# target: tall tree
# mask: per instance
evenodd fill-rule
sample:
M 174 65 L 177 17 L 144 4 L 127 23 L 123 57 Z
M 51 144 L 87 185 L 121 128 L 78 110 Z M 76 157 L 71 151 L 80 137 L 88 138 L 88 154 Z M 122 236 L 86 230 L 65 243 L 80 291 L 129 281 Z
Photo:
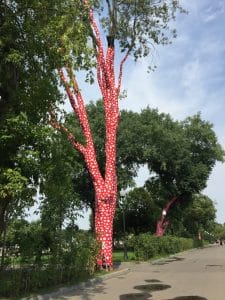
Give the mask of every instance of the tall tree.
M 4 230 L 9 214 L 32 204 L 35 191 L 40 173 L 38 169 L 38 164 L 40 160 L 40 153 L 45 149 L 48 134 L 42 124 L 48 122 L 48 111 L 50 106 L 63 103 L 63 98 L 58 88 L 59 80 L 56 75 L 57 66 L 64 64 L 67 54 L 72 52 L 80 68 L 88 68 L 90 64 L 91 50 L 84 46 L 89 35 L 89 25 L 85 26 L 86 22 L 79 22 L 79 16 L 85 19 L 85 15 L 82 11 L 83 3 L 75 0 L 62 1 L 58 0 L 54 1 L 54 6 L 51 1 L 37 0 L 26 1 L 20 0 L 9 1 L 3 0 L 0 3 L 0 54 L 1 58 L 0 67 L 0 194 L 0 234 Z
M 129 55 L 133 54 L 136 59 L 149 54 L 152 43 L 161 44 L 165 44 L 169 42 L 169 37 L 165 35 L 165 29 L 168 29 L 168 23 L 175 15 L 175 11 L 180 8 L 177 1 L 142 1 L 140 4 L 135 1 L 98 1 L 91 2 L 83 0 L 83 13 L 88 12 L 92 44 L 95 50 L 96 62 L 97 79 L 100 90 L 102 94 L 105 114 L 105 168 L 104 173 L 101 172 L 96 157 L 96 151 L 94 144 L 90 126 L 84 104 L 84 101 L 71 65 L 69 60 L 66 65 L 59 68 L 59 73 L 72 107 L 81 125 L 85 139 L 85 144 L 78 143 L 76 138 L 67 128 L 57 121 L 53 112 L 51 114 L 52 119 L 51 122 L 54 127 L 65 132 L 74 148 L 80 152 L 83 156 L 92 180 L 95 191 L 95 228 L 97 237 L 102 243 L 102 250 L 97 264 L 102 264 L 102 258 L 103 256 L 108 266 L 112 266 L 112 227 L 116 204 L 117 192 L 116 163 L 116 135 L 119 119 L 118 99 L 120 92 L 123 66 Z M 115 43 L 118 44 L 120 51 L 125 54 L 119 65 L 119 70 L 118 79 L 116 79 L 115 68 Z M 107 38 L 107 42 L 106 49 L 104 49 L 105 42 L 102 37 L 101 32 L 96 21 L 93 8 L 97 7 L 100 15 L 102 11 L 102 18 L 99 19 Z M 94 6 L 97 2 L 98 6 Z
M 54 74 L 54 66 L 53 61 L 49 54 L 47 43 L 44 38 L 44 33 L 46 22 L 46 13 L 51 14 L 54 20 L 56 20 L 54 9 L 49 10 L 50 6 L 46 4 L 48 7 L 44 14 L 40 12 L 41 1 L 24 1 L 20 0 L 10 1 L 2 0 L 0 3 L 0 54 L 1 58 L 0 67 L 0 235 L 5 228 L 6 222 L 9 218 L 9 214 L 32 204 L 32 198 L 37 180 L 37 167 L 39 156 L 38 152 L 42 149 L 45 134 L 40 125 L 46 118 L 46 112 L 50 104 L 62 100 L 59 94 L 57 86 L 57 81 Z
M 147 151 L 147 161 L 150 171 L 154 171 L 157 175 L 151 177 L 147 183 L 149 190 L 154 188 L 163 205 L 162 213 L 157 225 L 156 235 L 163 235 L 170 221 L 168 211 L 179 203 L 191 200 L 193 194 L 201 192 L 206 186 L 208 178 L 217 160 L 222 162 L 224 158 L 224 152 L 217 141 L 217 138 L 213 129 L 213 125 L 206 121 L 202 120 L 199 114 L 192 117 L 188 117 L 184 122 L 173 122 L 168 117 L 163 120 L 157 128 L 161 133 L 154 144 L 154 147 Z M 143 113 L 148 114 L 147 110 Z
M 107 264 L 112 267 L 112 225 L 116 202 L 117 185 L 116 172 L 116 135 L 119 118 L 118 99 L 120 92 L 123 66 L 129 55 L 133 55 L 137 59 L 150 53 L 152 44 L 167 44 L 175 33 L 172 29 L 168 35 L 168 23 L 175 15 L 176 10 L 180 9 L 178 1 L 170 0 L 166 1 L 143 1 L 139 4 L 136 0 L 128 1 L 80 1 L 72 0 L 51 2 L 41 1 L 32 1 L 28 3 L 20 0 L 10 2 L 3 0 L 1 4 L 1 10 L 4 22 L 3 27 L 6 34 L 6 26 L 10 27 L 13 21 L 15 30 L 9 44 L 5 33 L 7 47 L 4 47 L 4 53 L 10 49 L 9 59 L 18 61 L 24 76 L 18 77 L 14 63 L 10 77 L 10 82 L 15 86 L 20 86 L 23 92 L 20 104 L 26 105 L 32 103 L 29 108 L 40 121 L 41 114 L 36 114 L 37 107 L 42 108 L 51 107 L 50 112 L 52 125 L 66 134 L 71 143 L 83 156 L 95 190 L 95 225 L 97 237 L 102 241 L 102 250 L 99 260 L 104 256 Z M 96 65 L 97 79 L 103 98 L 105 117 L 105 163 L 104 174 L 100 169 L 96 157 L 96 152 L 82 95 L 73 70 L 86 70 L 88 79 L 90 78 L 92 65 Z M 57 69 L 74 111 L 79 120 L 84 138 L 84 143 L 77 142 L 76 138 L 63 124 L 56 120 L 55 106 L 56 98 L 55 88 L 57 83 L 53 79 Z M 116 79 L 114 64 L 115 60 L 115 44 L 120 49 L 120 53 L 125 54 L 118 66 L 118 78 Z M 24 78 L 23 83 L 29 81 L 31 74 L 34 78 L 32 86 L 26 85 L 23 89 L 20 80 Z M 103 31 L 98 28 L 95 12 L 101 14 L 99 20 L 103 27 Z M 39 87 L 45 87 L 44 93 L 37 94 Z M 106 35 L 107 45 L 103 39 L 104 31 Z M 1 99 L 8 104 L 7 96 Z M 23 55 L 28 55 L 28 60 L 24 59 Z M 40 73 L 35 72 L 38 65 Z M 35 105 L 37 98 L 40 106 Z M 38 77 L 40 84 L 35 84 Z M 33 94 L 35 101 L 30 101 Z M 16 42 L 16 47 L 10 45 Z M 14 90 L 8 87 L 7 91 Z M 5 93 L 5 87 L 1 90 Z

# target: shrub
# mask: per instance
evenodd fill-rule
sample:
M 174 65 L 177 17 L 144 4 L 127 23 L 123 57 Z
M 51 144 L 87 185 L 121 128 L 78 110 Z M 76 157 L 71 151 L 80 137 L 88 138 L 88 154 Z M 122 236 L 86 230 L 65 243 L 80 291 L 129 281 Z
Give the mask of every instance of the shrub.
M 133 247 L 135 256 L 137 260 L 145 261 L 150 259 L 156 256 L 166 255 L 170 254 L 174 254 L 181 251 L 193 248 L 193 240 L 191 239 L 177 237 L 171 236 L 156 237 L 149 234 L 141 234 L 133 238 Z
M 158 245 L 156 241 L 155 237 L 152 236 L 148 234 L 141 234 L 134 238 L 134 242 L 133 244 L 134 248 L 134 252 L 137 260 L 147 260 L 153 257 L 157 254 L 158 250 Z
M 98 243 L 88 234 L 84 233 L 78 233 L 70 239 L 64 238 L 61 240 L 61 244 L 49 258 L 47 263 L 30 264 L 26 263 L 11 269 L 9 268 L 0 272 L 0 296 L 9 297 L 17 297 L 21 295 L 36 292 L 42 288 L 46 288 L 60 284 L 79 281 L 80 280 L 89 277 L 94 273 L 95 267 L 96 257 L 99 247 Z

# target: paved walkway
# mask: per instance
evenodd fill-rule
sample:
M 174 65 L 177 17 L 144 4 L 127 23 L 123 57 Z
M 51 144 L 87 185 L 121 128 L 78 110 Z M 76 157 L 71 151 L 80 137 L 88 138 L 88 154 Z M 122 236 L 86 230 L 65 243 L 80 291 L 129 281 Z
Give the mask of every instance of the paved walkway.
M 186 300 L 190 299 L 195 300 L 225 300 L 225 246 L 220 246 L 216 245 L 211 247 L 197 250 L 192 250 L 175 255 L 168 258 L 156 261 L 152 264 L 148 263 L 142 263 L 138 264 L 132 263 L 123 263 L 119 271 L 108 275 L 94 283 L 84 284 L 80 286 L 62 290 L 59 294 L 46 295 L 43 297 L 38 297 L 35 299 L 39 299 L 88 300 L 142 300 L 146 299 L 163 300 Z

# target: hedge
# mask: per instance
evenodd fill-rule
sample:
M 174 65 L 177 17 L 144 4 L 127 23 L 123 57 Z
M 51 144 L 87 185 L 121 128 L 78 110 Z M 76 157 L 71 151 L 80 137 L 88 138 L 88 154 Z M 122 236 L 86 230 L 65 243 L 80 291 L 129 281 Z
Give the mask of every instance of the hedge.
M 145 261 L 150 259 L 156 256 L 161 256 L 170 254 L 174 254 L 179 252 L 193 248 L 195 246 L 194 243 L 193 239 L 188 238 L 184 238 L 172 236 L 168 236 L 158 237 L 148 234 L 144 233 L 146 234 L 141 234 L 137 236 L 133 237 L 132 243 L 136 259 L 140 261 Z

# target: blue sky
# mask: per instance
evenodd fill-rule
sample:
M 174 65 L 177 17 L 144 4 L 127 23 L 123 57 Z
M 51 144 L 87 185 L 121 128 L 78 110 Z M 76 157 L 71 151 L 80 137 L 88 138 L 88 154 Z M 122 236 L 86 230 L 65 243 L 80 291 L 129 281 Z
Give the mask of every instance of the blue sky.
M 128 98 L 121 104 L 121 108 L 131 109 L 137 111 L 139 111 L 148 105 L 153 108 L 158 108 L 160 112 L 165 112 L 170 114 L 174 119 L 183 119 L 188 116 L 200 111 L 203 119 L 207 120 L 214 124 L 214 129 L 218 137 L 220 143 L 225 149 L 225 39 L 225 1 L 213 0 L 188 0 L 182 1 L 183 5 L 188 11 L 187 15 L 179 15 L 174 24 L 178 33 L 178 37 L 173 41 L 172 45 L 158 48 L 154 51 L 153 56 L 154 61 L 157 66 L 156 71 L 148 75 L 146 72 L 148 62 L 145 60 L 132 65 L 129 61 L 129 74 L 125 72 L 124 77 L 123 86 L 127 91 Z M 209 179 L 207 188 L 203 192 L 216 202 L 217 214 L 217 220 L 221 223 L 225 223 L 225 164 L 218 163 L 215 167 Z

